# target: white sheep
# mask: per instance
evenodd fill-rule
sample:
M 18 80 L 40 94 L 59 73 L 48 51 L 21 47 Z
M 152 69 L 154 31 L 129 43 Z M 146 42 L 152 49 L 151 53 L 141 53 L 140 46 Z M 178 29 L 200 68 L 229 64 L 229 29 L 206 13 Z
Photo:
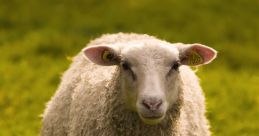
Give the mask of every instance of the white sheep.
M 171 136 L 175 135 L 188 136 L 206 136 L 210 135 L 209 124 L 205 116 L 205 110 L 204 97 L 198 79 L 189 66 L 196 66 L 209 63 L 216 57 L 216 51 L 209 47 L 199 44 L 186 44 L 178 43 L 172 44 L 165 41 L 159 40 L 152 36 L 136 34 L 126 34 L 121 33 L 105 35 L 89 43 L 87 47 L 75 57 L 73 63 L 63 76 L 61 84 L 56 93 L 48 104 L 43 116 L 43 125 L 41 131 L 41 136 L 147 136 Z

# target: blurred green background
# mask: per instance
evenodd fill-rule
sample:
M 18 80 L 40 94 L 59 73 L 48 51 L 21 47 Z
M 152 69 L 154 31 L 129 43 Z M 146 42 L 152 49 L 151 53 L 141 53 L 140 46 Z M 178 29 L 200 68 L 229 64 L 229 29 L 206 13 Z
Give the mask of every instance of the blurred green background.
M 77 54 L 90 40 L 99 36 L 104 33 L 129 32 L 146 33 L 171 42 L 200 43 L 210 46 L 218 50 L 218 57 L 212 64 L 199 68 L 198 74 L 201 78 L 201 83 L 204 89 L 207 100 L 208 117 L 211 123 L 213 135 L 218 136 L 255 136 L 259 134 L 259 44 L 259 0 L 253 0 L 130 0 L 41 0 L 0 0 L 0 136 L 35 136 L 39 133 L 41 122 L 40 114 L 42 114 L 46 103 L 54 93 L 60 81 L 60 76 L 69 66 L 71 57 Z

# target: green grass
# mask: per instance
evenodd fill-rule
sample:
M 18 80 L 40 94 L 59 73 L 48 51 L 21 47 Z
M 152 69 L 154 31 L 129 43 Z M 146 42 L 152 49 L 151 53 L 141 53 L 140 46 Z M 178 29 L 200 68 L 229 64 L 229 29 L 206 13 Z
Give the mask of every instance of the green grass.
M 201 78 L 201 83 L 204 89 L 207 100 L 208 115 L 214 136 L 255 136 L 259 134 L 259 84 L 259 60 L 258 56 L 259 34 L 259 2 L 255 0 L 225 0 L 168 0 L 162 1 L 138 0 L 105 0 L 101 1 L 91 0 L 68 1 L 48 0 L 43 1 L 25 0 L 0 0 L 0 115 L 0 136 L 33 136 L 38 134 L 41 122 L 40 115 L 43 111 L 46 103 L 54 93 L 60 81 L 60 76 L 70 64 L 69 57 L 73 56 L 83 48 L 88 41 L 104 33 L 129 32 L 145 33 L 156 36 L 171 42 L 202 43 L 211 46 L 219 51 L 218 58 L 211 64 L 199 69 L 198 74 Z

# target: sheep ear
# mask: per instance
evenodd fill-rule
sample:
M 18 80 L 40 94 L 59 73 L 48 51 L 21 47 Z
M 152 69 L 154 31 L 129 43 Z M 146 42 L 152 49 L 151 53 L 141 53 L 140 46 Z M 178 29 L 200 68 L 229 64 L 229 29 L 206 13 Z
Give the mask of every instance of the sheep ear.
M 193 66 L 196 66 L 210 63 L 213 59 L 215 59 L 217 55 L 217 51 L 207 46 L 199 44 L 192 44 L 190 45 L 183 45 L 177 46 L 180 52 L 180 58 L 181 64 Z
M 107 66 L 119 64 L 119 56 L 117 55 L 115 50 L 110 47 L 106 46 L 90 46 L 92 47 L 87 47 L 82 50 L 85 57 L 87 58 L 94 63 L 98 64 L 99 65 Z

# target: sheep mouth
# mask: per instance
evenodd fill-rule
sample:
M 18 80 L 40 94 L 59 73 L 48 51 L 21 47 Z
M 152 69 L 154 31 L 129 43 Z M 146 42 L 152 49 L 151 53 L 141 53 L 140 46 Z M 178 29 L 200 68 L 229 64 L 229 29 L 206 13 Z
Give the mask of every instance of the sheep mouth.
M 164 116 L 159 115 L 158 117 L 158 115 L 144 116 L 142 115 L 143 118 L 152 120 L 152 119 L 156 120 L 154 119 L 159 119 L 163 117 Z
M 140 117 L 142 121 L 146 124 L 150 125 L 154 125 L 158 124 L 163 120 L 164 116 L 165 115 L 141 115 L 140 113 Z

